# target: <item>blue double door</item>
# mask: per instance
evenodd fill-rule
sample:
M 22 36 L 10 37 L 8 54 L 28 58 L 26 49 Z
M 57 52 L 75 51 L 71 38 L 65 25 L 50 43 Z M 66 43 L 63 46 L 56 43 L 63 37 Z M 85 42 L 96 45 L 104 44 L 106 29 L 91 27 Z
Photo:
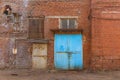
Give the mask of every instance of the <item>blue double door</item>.
M 80 34 L 55 34 L 54 50 L 54 61 L 55 67 L 56 69 L 65 70 L 78 70 L 83 68 L 83 59 L 82 44 L 82 35 Z

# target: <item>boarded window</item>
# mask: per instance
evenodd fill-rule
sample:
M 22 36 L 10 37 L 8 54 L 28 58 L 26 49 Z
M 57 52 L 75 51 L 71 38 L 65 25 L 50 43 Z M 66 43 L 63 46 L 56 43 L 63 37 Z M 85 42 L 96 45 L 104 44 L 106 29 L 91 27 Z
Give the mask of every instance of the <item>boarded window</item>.
M 44 28 L 44 18 L 29 18 L 29 38 L 32 39 L 39 39 L 43 38 Z
M 61 19 L 61 29 L 75 29 L 76 27 L 76 19 Z

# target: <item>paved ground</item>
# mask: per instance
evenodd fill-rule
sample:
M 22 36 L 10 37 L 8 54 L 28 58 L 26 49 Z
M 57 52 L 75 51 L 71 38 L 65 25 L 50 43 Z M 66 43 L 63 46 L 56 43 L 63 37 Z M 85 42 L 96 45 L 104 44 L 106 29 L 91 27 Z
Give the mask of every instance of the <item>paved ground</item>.
M 93 73 L 82 71 L 55 71 L 39 70 L 0 70 L 0 80 L 120 80 L 120 71 L 106 72 L 97 72 Z

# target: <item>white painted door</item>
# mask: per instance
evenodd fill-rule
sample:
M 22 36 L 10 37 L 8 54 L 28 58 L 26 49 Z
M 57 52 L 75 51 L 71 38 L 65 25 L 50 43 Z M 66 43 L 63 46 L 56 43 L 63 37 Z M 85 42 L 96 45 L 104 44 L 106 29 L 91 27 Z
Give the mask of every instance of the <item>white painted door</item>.
M 32 67 L 36 69 L 45 69 L 47 66 L 47 44 L 33 44 L 33 48 L 32 57 Z

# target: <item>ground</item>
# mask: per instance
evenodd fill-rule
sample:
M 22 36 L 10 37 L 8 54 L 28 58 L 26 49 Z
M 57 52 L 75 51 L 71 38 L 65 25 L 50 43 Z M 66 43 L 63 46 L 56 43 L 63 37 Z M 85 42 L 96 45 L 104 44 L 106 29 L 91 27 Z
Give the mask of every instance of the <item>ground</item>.
M 105 72 L 95 72 L 79 71 L 59 71 L 51 70 L 53 71 L 43 70 L 28 70 L 19 69 L 15 70 L 0 70 L 0 80 L 120 80 L 120 71 L 110 71 L 108 72 L 109 71 Z

